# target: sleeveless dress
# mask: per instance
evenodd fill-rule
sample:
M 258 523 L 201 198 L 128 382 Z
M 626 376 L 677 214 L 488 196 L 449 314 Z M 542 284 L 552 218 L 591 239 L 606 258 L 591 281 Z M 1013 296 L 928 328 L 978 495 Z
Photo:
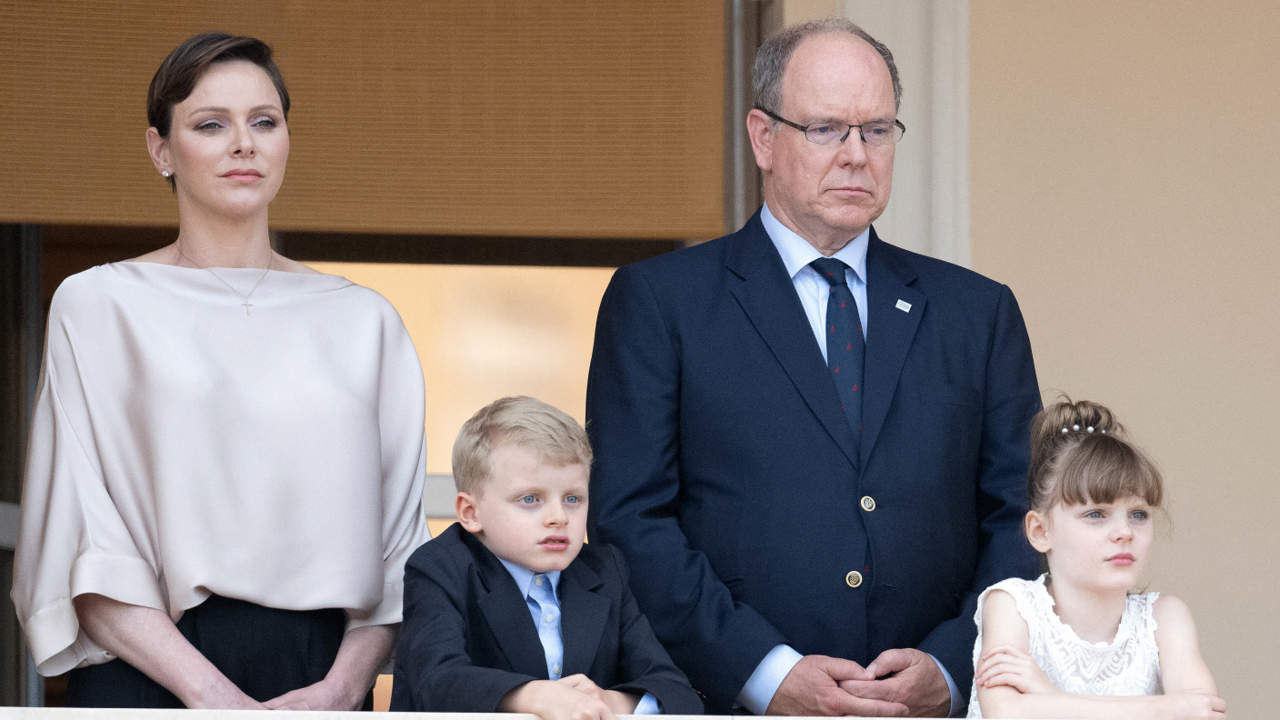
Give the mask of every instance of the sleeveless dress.
M 1079 638 L 1073 629 L 1061 621 L 1053 609 L 1055 604 L 1046 587 L 1046 575 L 1033 581 L 1017 578 L 1006 579 L 989 587 L 980 595 L 975 616 L 978 632 L 973 653 L 975 669 L 982 651 L 982 613 L 986 597 L 993 590 L 1003 590 L 1014 598 L 1018 612 L 1029 627 L 1029 654 L 1056 687 L 1068 693 L 1109 696 L 1133 696 L 1161 694 L 1159 657 L 1155 634 L 1157 624 L 1152 613 L 1159 592 L 1129 595 L 1116 635 L 1110 642 L 1093 643 Z M 982 718 L 975 682 L 972 688 L 968 718 Z

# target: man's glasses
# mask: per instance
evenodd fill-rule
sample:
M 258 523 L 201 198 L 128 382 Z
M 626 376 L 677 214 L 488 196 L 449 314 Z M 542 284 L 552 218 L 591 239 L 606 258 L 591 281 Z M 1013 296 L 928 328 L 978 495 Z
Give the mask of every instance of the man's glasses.
M 803 125 L 790 121 L 764 108 L 757 108 L 773 119 L 802 132 L 808 141 L 820 145 L 842 144 L 856 127 L 861 139 L 867 146 L 878 147 L 890 146 L 897 143 L 905 134 L 905 126 L 900 120 L 871 122 L 855 125 L 833 121 Z

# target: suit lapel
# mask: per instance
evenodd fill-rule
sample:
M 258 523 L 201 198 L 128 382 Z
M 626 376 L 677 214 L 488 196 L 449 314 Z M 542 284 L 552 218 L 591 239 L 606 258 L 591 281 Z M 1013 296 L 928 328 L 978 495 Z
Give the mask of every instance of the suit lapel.
M 486 590 L 478 599 L 478 605 L 501 650 L 506 657 L 512 671 L 544 679 L 548 678 L 545 655 L 528 607 L 510 574 L 488 550 L 471 538 L 466 538 L 476 560 L 476 566 Z
M 563 676 L 589 672 L 601 642 L 609 612 L 610 600 L 596 592 L 602 585 L 598 575 L 582 561 L 574 561 L 561 575 L 558 588 L 562 619 L 561 627 L 564 650 Z
M 731 286 L 732 293 L 805 402 L 854 467 L 860 466 L 852 451 L 853 437 L 848 421 L 840 406 L 835 386 L 815 339 L 790 277 L 761 223 L 758 212 L 735 237 L 725 263 L 741 282 Z
M 908 285 L 914 282 L 915 272 L 900 259 L 897 249 L 878 239 L 873 228 L 868 248 L 867 266 L 868 308 L 867 348 L 864 373 L 865 393 L 863 400 L 863 430 L 860 467 L 865 467 L 888 413 L 906 357 L 925 309 L 927 297 Z

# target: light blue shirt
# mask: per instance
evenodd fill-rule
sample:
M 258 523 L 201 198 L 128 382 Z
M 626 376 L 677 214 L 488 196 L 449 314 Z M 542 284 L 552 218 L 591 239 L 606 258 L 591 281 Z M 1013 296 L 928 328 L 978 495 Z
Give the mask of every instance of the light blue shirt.
M 782 259 L 785 269 L 791 278 L 822 355 L 826 358 L 826 337 L 823 329 L 826 325 L 826 309 L 831 286 L 809 263 L 823 256 L 813 245 L 776 219 L 766 204 L 761 209 L 761 222 Z M 803 656 L 789 645 L 781 644 L 771 649 L 757 666 L 736 698 L 738 704 L 755 714 L 762 715 L 786 676 Z M 831 256 L 847 264 L 846 280 L 857 305 L 865 341 L 868 329 L 866 261 L 870 230 L 867 229 Z M 930 655 L 941 671 L 949 688 L 951 700 L 949 715 L 955 717 L 962 708 L 958 688 L 948 671 L 937 659 Z
M 549 678 L 557 681 L 563 676 L 563 657 L 564 653 L 558 592 L 558 584 L 561 573 L 557 571 L 537 574 L 523 567 L 499 558 L 502 564 L 510 574 L 526 603 L 542 644 Z M 661 710 L 655 697 L 646 692 L 641 698 L 632 714 L 659 714 Z M 535 599 L 534 584 L 550 584 L 550 592 L 546 600 L 552 607 L 545 607 Z
M 761 211 L 762 224 L 782 259 L 785 268 L 793 283 L 824 359 L 826 355 L 826 333 L 822 330 L 826 325 L 827 302 L 830 292 L 830 284 L 808 263 L 825 256 L 807 241 L 784 225 L 773 214 L 765 204 Z M 846 280 L 857 305 L 865 341 L 868 329 L 866 267 L 866 258 L 870 232 L 868 228 L 831 256 L 850 266 L 846 271 Z

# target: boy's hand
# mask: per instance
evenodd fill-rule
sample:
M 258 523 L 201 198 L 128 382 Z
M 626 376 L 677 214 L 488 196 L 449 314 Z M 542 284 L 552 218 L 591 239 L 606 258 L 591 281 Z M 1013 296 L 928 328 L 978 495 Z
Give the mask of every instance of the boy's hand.
M 603 690 L 584 674 L 580 673 L 564 677 L 554 682 L 570 687 L 586 694 L 598 697 Z
M 1043 671 L 1027 652 L 1010 646 L 1001 646 L 992 649 L 982 655 L 975 671 L 975 682 L 977 686 L 990 687 L 1003 685 L 1011 687 L 1024 694 L 1035 693 L 1056 693 L 1060 690 L 1051 683 Z
M 613 713 L 619 715 L 632 714 L 640 701 L 640 697 L 633 694 L 620 691 L 610 690 L 602 690 L 601 698 Z
M 557 682 L 568 685 L 574 689 L 597 698 L 604 702 L 611 711 L 616 714 L 632 714 L 641 699 L 635 695 L 618 691 L 602 689 L 584 674 L 576 674 L 561 679 Z
M 604 701 L 593 692 L 580 690 L 574 686 L 585 687 L 583 680 L 597 691 L 603 692 L 584 676 L 571 682 L 542 680 L 531 681 L 509 692 L 499 704 L 498 711 L 505 712 L 530 713 L 540 716 L 543 720 L 617 720 L 616 715 Z

